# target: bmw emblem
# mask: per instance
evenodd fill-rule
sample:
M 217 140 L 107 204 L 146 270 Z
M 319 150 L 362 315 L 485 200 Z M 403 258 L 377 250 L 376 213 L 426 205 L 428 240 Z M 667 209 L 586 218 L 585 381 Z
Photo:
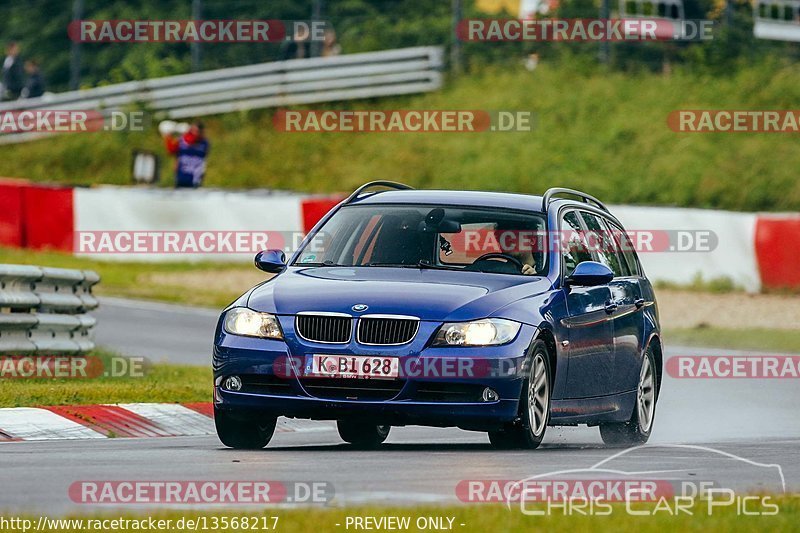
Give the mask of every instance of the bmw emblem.
M 356 304 L 352 306 L 352 310 L 355 312 L 362 312 L 367 310 L 368 306 L 365 304 Z

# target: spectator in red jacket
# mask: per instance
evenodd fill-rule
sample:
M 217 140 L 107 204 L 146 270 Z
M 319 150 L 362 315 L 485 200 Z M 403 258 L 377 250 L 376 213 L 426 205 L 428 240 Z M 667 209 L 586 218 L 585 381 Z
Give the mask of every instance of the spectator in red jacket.
M 171 154 L 176 156 L 175 175 L 175 188 L 198 188 L 202 183 L 206 169 L 206 160 L 211 145 L 204 135 L 204 123 L 197 121 L 190 126 L 187 132 L 179 137 L 169 134 L 165 136 L 166 149 Z

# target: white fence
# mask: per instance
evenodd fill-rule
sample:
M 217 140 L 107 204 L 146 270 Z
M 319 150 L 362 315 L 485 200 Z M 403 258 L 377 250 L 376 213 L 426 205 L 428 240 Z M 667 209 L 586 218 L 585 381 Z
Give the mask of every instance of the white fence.
M 138 104 L 164 118 L 185 118 L 252 109 L 417 93 L 436 90 L 442 85 L 443 48 L 439 47 L 416 47 L 402 49 L 318 58 L 301 59 L 264 63 L 105 86 L 86 90 L 74 91 L 0 104 L 0 112 L 31 110 L 97 110 L 108 116 L 114 111 Z M 22 142 L 51 134 L 26 132 L 0 135 L 0 144 Z

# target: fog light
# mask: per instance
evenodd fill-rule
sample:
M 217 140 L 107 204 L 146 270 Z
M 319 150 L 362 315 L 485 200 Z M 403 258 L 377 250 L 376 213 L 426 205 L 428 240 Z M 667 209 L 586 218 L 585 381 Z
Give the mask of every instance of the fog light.
M 482 400 L 486 402 L 493 402 L 498 400 L 499 396 L 496 391 L 488 387 L 483 390 L 482 395 Z
M 242 387 L 242 382 L 240 377 L 236 376 L 230 376 L 225 380 L 223 385 L 225 389 L 232 391 L 240 391 Z

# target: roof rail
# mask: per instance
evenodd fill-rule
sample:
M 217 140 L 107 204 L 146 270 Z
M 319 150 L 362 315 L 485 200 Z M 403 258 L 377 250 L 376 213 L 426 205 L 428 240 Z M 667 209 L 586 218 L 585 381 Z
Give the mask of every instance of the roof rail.
M 381 180 L 369 182 L 357 188 L 344 202 L 344 204 L 348 204 L 355 200 L 368 189 L 375 187 L 384 187 L 397 190 L 412 190 L 413 187 L 400 183 L 391 181 L 384 181 Z
M 594 197 L 585 193 L 576 190 L 565 188 L 549 188 L 543 196 L 542 205 L 542 210 L 546 212 L 549 203 L 554 200 L 555 195 L 567 194 L 579 197 L 584 203 L 590 204 L 595 204 L 595 206 L 607 212 L 610 212 L 608 208 L 600 201 Z

